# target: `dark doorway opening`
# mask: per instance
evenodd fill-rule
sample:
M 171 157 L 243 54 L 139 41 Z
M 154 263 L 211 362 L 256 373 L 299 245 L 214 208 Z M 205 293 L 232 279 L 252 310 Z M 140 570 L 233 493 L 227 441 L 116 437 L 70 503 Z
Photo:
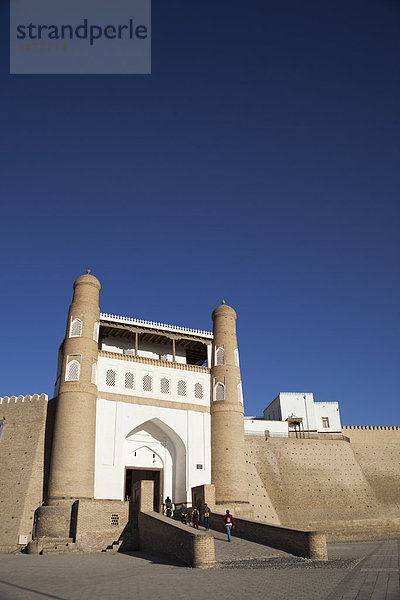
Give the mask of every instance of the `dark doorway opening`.
M 161 469 L 156 470 L 132 468 L 126 468 L 125 475 L 125 500 L 132 500 L 132 486 L 137 482 L 143 480 L 154 480 L 154 489 L 153 508 L 155 512 L 160 512 L 161 508 L 161 498 L 162 494 L 161 485 Z

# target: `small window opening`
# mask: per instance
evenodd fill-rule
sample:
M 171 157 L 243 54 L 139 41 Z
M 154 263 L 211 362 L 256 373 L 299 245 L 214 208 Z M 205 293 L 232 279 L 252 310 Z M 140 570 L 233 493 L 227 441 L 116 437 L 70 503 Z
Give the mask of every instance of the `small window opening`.
M 150 392 L 152 391 L 152 377 L 149 375 L 144 375 L 143 378 L 143 391 Z
M 219 347 L 216 351 L 216 365 L 223 365 L 225 362 L 225 351 L 223 347 Z
M 111 516 L 111 525 L 114 526 L 119 526 L 119 514 L 115 513 L 112 513 Z
M 81 337 L 82 333 L 82 321 L 78 318 L 76 318 L 71 321 L 70 333 L 70 337 Z
M 112 387 L 116 386 L 116 372 L 112 369 L 108 369 L 106 373 L 106 385 Z
M 125 375 L 125 388 L 128 389 L 133 389 L 134 387 L 134 373 L 130 372 L 126 372 Z
M 183 380 L 179 380 L 178 383 L 178 395 L 181 396 L 186 396 L 186 382 Z
M 168 378 L 164 377 L 162 378 L 161 379 L 161 383 L 160 387 L 161 389 L 161 393 L 165 394 L 169 394 L 170 392 L 170 383 Z
M 203 388 L 202 384 L 198 383 L 196 383 L 195 386 L 195 398 L 198 399 L 202 399 L 203 397 Z
M 215 399 L 216 401 L 220 401 L 225 400 L 225 387 L 223 383 L 218 382 L 215 387 Z

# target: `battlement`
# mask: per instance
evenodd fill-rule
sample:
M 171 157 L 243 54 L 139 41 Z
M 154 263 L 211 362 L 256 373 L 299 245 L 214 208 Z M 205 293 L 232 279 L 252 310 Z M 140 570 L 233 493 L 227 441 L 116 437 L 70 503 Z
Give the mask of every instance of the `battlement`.
M 400 426 L 356 426 L 350 425 L 352 426 L 343 426 L 342 429 L 346 431 L 355 430 L 364 430 L 369 431 L 371 430 L 388 431 L 400 430 Z
M 30 403 L 39 401 L 43 401 L 47 402 L 49 397 L 45 394 L 37 395 L 39 394 L 34 394 L 33 396 L 29 395 L 24 395 L 15 396 L 7 397 L 9 396 L 0 397 L 0 405 L 12 404 L 21 403 Z

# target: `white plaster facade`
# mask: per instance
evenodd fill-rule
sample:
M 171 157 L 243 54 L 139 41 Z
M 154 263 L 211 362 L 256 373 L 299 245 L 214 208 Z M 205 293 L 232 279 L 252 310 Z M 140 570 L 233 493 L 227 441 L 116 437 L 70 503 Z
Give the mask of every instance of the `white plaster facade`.
M 97 401 L 95 481 L 95 499 L 124 499 L 125 468 L 161 469 L 162 497 L 169 495 L 174 502 L 191 502 L 191 487 L 211 482 L 210 441 L 210 413 L 166 408 L 99 399 Z
M 244 430 L 246 435 L 264 435 L 267 430 L 270 437 L 288 437 L 288 421 L 279 421 L 267 420 L 262 418 L 250 417 L 244 417 Z
M 168 362 L 161 366 L 99 356 L 97 367 L 97 385 L 99 392 L 107 392 L 138 397 L 158 399 L 188 404 L 195 403 L 200 406 L 210 407 L 210 376 L 208 372 L 199 372 L 168 367 Z M 107 374 L 110 370 L 115 372 L 115 385 L 107 385 Z M 125 387 L 127 383 L 126 376 L 127 372 L 133 374 L 133 382 L 130 388 Z M 163 391 L 168 387 L 161 387 L 162 379 L 167 379 L 169 383 L 169 392 Z M 197 386 L 197 397 L 195 384 L 201 384 L 201 399 L 199 395 L 200 390 Z M 181 381 L 185 382 L 185 386 L 178 386 Z M 151 378 L 143 382 L 146 376 Z M 185 388 L 185 394 L 179 393 Z M 151 381 L 151 389 L 148 388 Z
M 302 428 L 306 431 L 315 431 L 319 433 L 340 433 L 342 429 L 339 410 L 339 406 L 337 402 L 315 402 L 312 393 L 298 392 L 282 392 L 264 409 L 264 419 L 278 419 L 285 422 L 288 418 L 298 417 L 302 419 Z
M 126 470 L 143 469 L 160 472 L 160 494 L 164 499 L 168 494 L 175 503 L 191 502 L 191 487 L 211 483 L 211 441 L 210 408 L 211 378 L 209 368 L 188 363 L 184 347 L 178 343 L 173 346 L 166 332 L 178 333 L 182 331 L 197 343 L 197 338 L 204 348 L 203 356 L 209 367 L 211 363 L 211 333 L 154 323 L 143 322 L 107 315 L 107 333 L 100 337 L 98 362 L 93 371 L 93 381 L 98 387 L 96 418 L 95 499 L 124 499 L 126 491 Z M 264 435 L 267 430 L 270 436 L 288 437 L 290 429 L 289 416 L 302 418 L 302 428 L 306 431 L 341 432 L 338 403 L 315 403 L 312 393 L 280 393 L 264 411 L 264 418 L 244 417 L 244 433 L 250 435 Z M 157 332 L 155 339 L 151 334 L 139 339 L 127 338 L 113 330 L 109 322 L 140 324 L 143 331 Z
M 153 343 L 142 341 L 136 351 L 132 340 L 110 336 L 101 340 L 95 380 L 98 390 L 96 418 L 95 487 L 94 498 L 99 499 L 116 499 L 123 500 L 125 496 L 126 470 L 147 469 L 151 471 L 160 471 L 160 492 L 162 499 L 169 495 L 174 503 L 191 502 L 191 487 L 211 483 L 210 369 L 187 364 L 184 348 L 176 347 L 174 364 L 170 343 Z

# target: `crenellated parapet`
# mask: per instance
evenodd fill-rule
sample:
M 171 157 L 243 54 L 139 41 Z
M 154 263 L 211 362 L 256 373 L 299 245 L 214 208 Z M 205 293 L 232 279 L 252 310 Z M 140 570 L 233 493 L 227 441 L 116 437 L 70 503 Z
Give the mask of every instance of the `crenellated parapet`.
M 400 426 L 357 426 L 342 426 L 342 434 L 348 438 L 351 443 L 359 443 L 376 445 L 394 444 L 400 444 Z
M 35 394 L 33 395 L 28 395 L 22 396 L 24 395 L 15 396 L 7 397 L 9 396 L 0 397 L 0 405 L 9 405 L 16 404 L 42 402 L 47 402 L 49 397 L 45 394 Z
M 358 426 L 360 425 L 355 426 L 351 425 L 352 426 L 343 426 L 342 428 L 343 432 L 354 430 L 362 430 L 369 431 L 373 430 L 386 431 L 398 431 L 400 430 L 400 426 Z

